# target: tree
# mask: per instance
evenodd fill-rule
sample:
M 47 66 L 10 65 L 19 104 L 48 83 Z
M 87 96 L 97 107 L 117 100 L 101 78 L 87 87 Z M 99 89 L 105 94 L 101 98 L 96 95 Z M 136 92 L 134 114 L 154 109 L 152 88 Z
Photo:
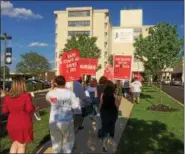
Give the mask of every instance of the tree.
M 10 75 L 9 71 L 10 73 L 8 66 L 5 66 L 5 77 L 8 77 Z M 4 73 L 4 66 L 1 66 L 0 69 L 0 77 L 2 80 Z
M 67 40 L 67 44 L 65 44 L 65 48 L 62 50 L 61 55 L 64 52 L 74 49 L 74 48 L 78 48 L 80 52 L 80 57 L 87 58 L 100 58 L 101 52 L 101 50 L 97 47 L 96 43 L 97 39 L 96 37 L 89 37 L 88 35 L 82 34 L 84 35 L 79 35 L 73 36 L 69 39 Z
M 34 75 L 38 76 L 40 73 L 45 72 L 49 70 L 49 64 L 48 60 L 44 57 L 35 52 L 28 52 L 30 53 L 23 54 L 21 55 L 21 59 L 22 59 L 16 66 L 16 68 L 17 72 L 26 73 L 30 73 Z
M 163 71 L 167 68 L 172 67 L 179 57 L 181 57 L 181 51 L 183 44 L 183 39 L 178 39 L 177 26 L 175 25 L 170 25 L 169 23 L 163 22 L 147 29 L 149 35 L 144 38 L 141 34 L 140 37 L 136 39 L 134 44 L 135 50 L 135 57 L 142 61 L 148 68 L 153 74 L 157 75 L 160 80 L 160 90 L 162 85 L 161 83 Z M 162 95 L 161 89 L 160 91 L 161 95 Z M 161 104 L 162 102 L 162 96 L 161 98 Z
M 97 47 L 96 43 L 97 39 L 96 37 L 89 37 L 88 35 L 82 34 L 81 35 L 77 35 L 73 36 L 69 39 L 68 38 L 66 45 L 65 43 L 65 48 L 61 51 L 61 55 L 64 52 L 66 52 L 73 49 L 78 48 L 80 53 L 80 57 L 85 58 L 94 58 L 99 59 L 101 55 L 101 50 Z M 97 72 L 100 68 L 101 70 L 101 65 L 99 65 L 97 69 Z

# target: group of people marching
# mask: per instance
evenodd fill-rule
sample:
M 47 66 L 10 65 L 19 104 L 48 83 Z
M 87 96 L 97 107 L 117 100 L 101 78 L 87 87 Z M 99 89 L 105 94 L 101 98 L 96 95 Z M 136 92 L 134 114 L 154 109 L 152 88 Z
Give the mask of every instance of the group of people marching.
M 117 81 L 116 84 L 106 78 L 107 77 L 102 76 L 98 82 L 93 78 L 85 83 L 80 80 L 67 83 L 63 76 L 57 76 L 51 81 L 52 89 L 46 94 L 46 98 L 47 102 L 51 105 L 49 123 L 50 132 L 52 144 L 53 153 L 71 153 L 76 148 L 75 137 L 78 132 L 83 129 L 83 120 L 85 117 L 89 117 L 92 119 L 92 123 L 96 124 L 96 129 L 97 137 L 102 138 L 102 151 L 107 152 L 107 146 L 108 139 L 114 147 L 116 144 L 114 140 L 115 125 L 118 117 L 118 110 L 120 105 L 120 101 L 122 97 L 122 90 L 125 94 L 125 90 L 120 81 Z M 26 91 L 25 79 L 19 77 L 14 79 L 10 91 L 6 95 L 3 100 L 2 113 L 9 113 L 8 123 L 7 124 L 7 129 L 9 137 L 12 142 L 10 153 L 25 153 L 26 149 L 26 143 L 33 142 L 33 129 L 32 114 L 40 108 L 32 105 L 32 98 L 31 94 Z M 131 92 L 135 101 L 139 102 L 139 98 L 141 90 L 141 83 L 137 80 L 130 84 L 128 93 Z

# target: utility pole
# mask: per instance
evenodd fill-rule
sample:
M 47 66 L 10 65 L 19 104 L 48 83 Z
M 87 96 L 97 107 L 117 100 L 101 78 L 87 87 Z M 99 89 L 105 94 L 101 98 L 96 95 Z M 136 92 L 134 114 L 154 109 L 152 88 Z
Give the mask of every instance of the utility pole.
M 10 36 L 8 36 L 5 32 L 0 38 L 2 40 L 4 40 L 4 65 L 3 69 L 4 67 L 3 72 L 3 90 L 5 90 L 5 86 L 6 74 L 6 58 L 5 54 L 6 56 L 7 42 L 5 41 L 10 40 L 13 38 Z

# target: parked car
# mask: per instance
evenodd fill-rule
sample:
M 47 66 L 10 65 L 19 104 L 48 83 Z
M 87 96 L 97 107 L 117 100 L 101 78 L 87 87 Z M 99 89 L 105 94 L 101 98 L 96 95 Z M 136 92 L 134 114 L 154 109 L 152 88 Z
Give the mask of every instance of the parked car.
M 171 85 L 176 86 L 182 86 L 183 84 L 181 80 L 176 79 L 171 81 Z
M 163 80 L 162 83 L 166 85 L 170 85 L 170 83 L 171 81 L 167 79 L 165 80 Z
M 44 88 L 46 89 L 51 87 L 51 83 L 50 82 L 46 80 L 44 81 L 45 80 L 40 80 L 43 84 L 44 82 Z
M 10 81 L 6 81 L 5 84 L 5 91 L 9 91 L 11 88 L 11 86 L 12 82 Z M 0 81 L 0 91 L 4 90 L 3 89 L 3 81 Z

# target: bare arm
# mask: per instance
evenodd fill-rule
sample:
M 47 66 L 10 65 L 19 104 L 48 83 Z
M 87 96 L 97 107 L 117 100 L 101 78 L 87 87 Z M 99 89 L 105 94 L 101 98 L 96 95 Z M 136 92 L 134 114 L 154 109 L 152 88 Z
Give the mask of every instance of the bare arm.
M 4 114 L 9 112 L 8 103 L 7 105 L 8 101 L 7 103 L 7 97 L 5 96 L 3 100 L 2 110 L 2 114 L 3 112 Z
M 103 102 L 103 93 L 100 97 L 100 101 L 99 110 L 100 112 Z
M 118 109 L 120 105 L 120 98 L 116 95 L 114 95 L 115 99 L 115 104 Z

